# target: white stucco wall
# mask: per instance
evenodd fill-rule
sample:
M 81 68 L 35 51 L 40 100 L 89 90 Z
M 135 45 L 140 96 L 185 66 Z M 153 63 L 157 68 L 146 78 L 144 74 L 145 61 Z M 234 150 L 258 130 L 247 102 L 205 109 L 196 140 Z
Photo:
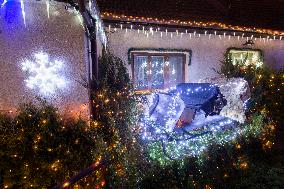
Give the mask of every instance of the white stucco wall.
M 189 34 L 183 34 L 183 36 L 177 36 L 175 32 L 171 39 L 169 32 L 166 37 L 164 31 L 162 39 L 159 31 L 153 35 L 149 34 L 148 38 L 140 31 L 139 35 L 136 30 L 123 30 L 117 29 L 116 32 L 109 33 L 109 45 L 111 50 L 115 55 L 120 57 L 125 63 L 130 73 L 131 71 L 131 67 L 128 63 L 128 50 L 131 48 L 157 48 L 180 49 L 187 49 L 192 50 L 191 66 L 186 66 L 186 82 L 196 82 L 200 79 L 213 77 L 217 76 L 216 72 L 212 69 L 218 69 L 220 62 L 223 58 L 223 55 L 229 47 L 243 48 L 242 44 L 246 42 L 246 38 L 240 38 L 240 40 L 236 37 L 228 37 L 220 39 L 219 36 L 211 35 L 210 41 L 208 35 L 209 34 L 198 37 L 198 34 L 194 37 L 190 38 Z M 274 68 L 279 68 L 284 65 L 284 40 L 281 41 L 277 40 L 273 40 L 266 42 L 260 41 L 257 39 L 253 48 L 262 50 L 264 55 L 264 63 Z
M 20 1 L 8 1 L 0 10 L 0 111 L 4 111 L 14 110 L 18 107 L 19 103 L 33 101 L 35 96 L 40 96 L 42 95 L 37 88 L 31 89 L 27 87 L 25 81 L 28 77 L 28 73 L 22 70 L 21 63 L 27 60 L 32 60 L 34 53 L 41 52 L 47 53 L 51 61 L 58 60 L 62 61 L 64 66 L 60 73 L 66 79 L 66 88 L 58 90 L 52 95 L 46 97 L 48 101 L 54 104 L 63 113 L 79 115 L 83 115 L 88 114 L 88 95 L 87 90 L 77 81 L 82 81 L 82 77 L 87 77 L 87 70 L 86 63 L 87 55 L 84 49 L 84 30 L 76 14 L 65 10 L 65 4 L 51 1 L 48 7 L 45 1 L 25 1 L 21 8 Z

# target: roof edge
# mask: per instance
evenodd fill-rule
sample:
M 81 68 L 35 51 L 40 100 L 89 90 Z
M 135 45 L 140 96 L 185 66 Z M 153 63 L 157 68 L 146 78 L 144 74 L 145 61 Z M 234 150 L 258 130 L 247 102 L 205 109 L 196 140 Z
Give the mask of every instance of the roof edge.
M 149 17 L 129 16 L 125 15 L 119 15 L 109 12 L 102 12 L 101 15 L 102 19 L 110 21 L 111 20 L 114 22 L 124 22 L 137 24 L 141 23 L 142 24 L 146 24 L 144 23 L 151 24 L 162 25 L 172 27 L 174 26 L 183 28 L 187 27 L 192 28 L 202 28 L 210 30 L 224 30 L 240 32 L 249 33 L 265 34 L 267 35 L 280 36 L 284 35 L 284 31 L 275 30 L 271 29 L 266 29 L 254 27 L 249 27 L 232 25 L 219 22 L 205 22 L 189 20 L 188 21 L 176 20 L 171 20 L 161 19 Z

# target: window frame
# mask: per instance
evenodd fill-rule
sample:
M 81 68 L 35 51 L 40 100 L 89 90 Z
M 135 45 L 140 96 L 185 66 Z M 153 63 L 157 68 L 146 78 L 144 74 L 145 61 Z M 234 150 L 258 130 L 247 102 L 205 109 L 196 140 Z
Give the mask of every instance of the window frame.
M 181 52 L 168 52 L 170 51 L 164 52 L 158 52 L 134 51 L 135 52 L 131 52 L 131 61 L 132 81 L 135 86 L 135 67 L 134 59 L 135 61 L 135 56 L 147 56 L 147 65 L 148 69 L 151 68 L 152 68 L 152 60 L 151 62 L 152 56 L 160 56 L 164 57 L 164 62 L 169 61 L 169 57 L 172 56 L 177 56 L 182 57 L 183 61 L 182 62 L 182 81 L 180 82 L 185 82 L 185 74 L 186 58 L 186 54 Z M 164 66 L 164 80 L 166 81 L 166 85 L 165 82 L 163 88 L 158 89 L 152 88 L 152 74 L 147 74 L 147 80 L 149 81 L 147 89 L 137 89 L 136 91 L 143 93 L 143 92 L 147 92 L 163 90 L 168 88 L 169 68 L 166 67 L 168 66 Z

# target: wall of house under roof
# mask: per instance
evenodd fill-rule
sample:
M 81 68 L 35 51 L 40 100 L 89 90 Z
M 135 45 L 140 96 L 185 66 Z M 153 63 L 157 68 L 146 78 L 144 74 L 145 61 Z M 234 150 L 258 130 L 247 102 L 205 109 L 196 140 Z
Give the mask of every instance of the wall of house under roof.
M 85 41 L 84 36 L 84 30 L 76 14 L 65 10 L 65 3 L 50 2 L 48 6 L 45 1 L 40 2 L 36 1 L 27 1 L 21 6 L 20 1 L 8 1 L 0 10 L 0 106 L 0 111 L 5 112 L 16 109 L 20 103 L 32 101 L 35 101 L 35 96 L 42 96 L 59 108 L 62 113 L 87 116 L 88 112 L 88 95 L 87 90 L 77 81 L 82 81 L 82 77 L 87 77 L 86 59 L 87 55 L 84 50 Z M 32 86 L 33 88 L 27 86 L 27 81 L 30 77 L 35 77 L 36 73 L 31 71 L 32 67 L 24 69 L 22 63 L 28 60 L 36 62 L 34 55 L 40 53 L 46 53 L 49 57 L 49 62 L 62 61 L 62 67 L 58 67 L 54 70 L 58 77 L 65 81 L 52 94 L 41 94 L 45 90 L 49 90 L 49 87 L 45 88 L 40 87 L 40 81 L 38 81 Z M 45 72 L 38 72 L 40 78 L 46 78 Z M 39 69 L 38 65 L 33 69 Z
M 131 74 L 131 66 L 128 62 L 128 50 L 131 48 L 151 48 L 186 49 L 192 50 L 191 66 L 186 65 L 186 82 L 198 82 L 200 79 L 217 77 L 219 75 L 212 69 L 218 69 L 220 64 L 220 60 L 222 60 L 227 49 L 231 47 L 242 48 L 247 38 L 240 38 L 240 40 L 236 37 L 232 37 L 228 38 L 228 34 L 225 39 L 221 39 L 217 36 L 212 35 L 210 40 L 208 35 L 201 35 L 199 39 L 197 33 L 195 37 L 190 38 L 188 34 L 183 34 L 183 37 L 177 36 L 175 32 L 171 39 L 169 32 L 166 37 L 164 31 L 162 39 L 159 31 L 153 35 L 149 34 L 148 39 L 145 34 L 142 34 L 142 31 L 138 34 L 137 30 L 123 30 L 117 29 L 117 31 L 109 34 L 109 45 L 112 52 L 116 55 L 122 58 L 122 59 Z M 262 49 L 264 56 L 264 64 L 274 68 L 278 69 L 284 66 L 284 41 L 274 40 L 266 42 L 256 40 L 253 49 Z

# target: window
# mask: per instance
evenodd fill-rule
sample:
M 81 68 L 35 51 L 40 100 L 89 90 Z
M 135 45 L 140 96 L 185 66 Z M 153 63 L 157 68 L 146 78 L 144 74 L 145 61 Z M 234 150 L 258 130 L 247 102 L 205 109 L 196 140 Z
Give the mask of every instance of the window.
M 239 64 L 246 66 L 251 65 L 258 67 L 261 67 L 263 63 L 263 60 L 262 53 L 260 50 L 246 49 L 229 49 L 228 52 L 231 57 L 232 61 L 234 65 Z
M 130 55 L 132 55 L 132 70 L 134 85 L 136 90 L 144 90 L 163 89 L 172 87 L 176 85 L 185 81 L 185 63 L 186 55 L 183 53 L 158 53 L 138 52 L 134 52 Z

